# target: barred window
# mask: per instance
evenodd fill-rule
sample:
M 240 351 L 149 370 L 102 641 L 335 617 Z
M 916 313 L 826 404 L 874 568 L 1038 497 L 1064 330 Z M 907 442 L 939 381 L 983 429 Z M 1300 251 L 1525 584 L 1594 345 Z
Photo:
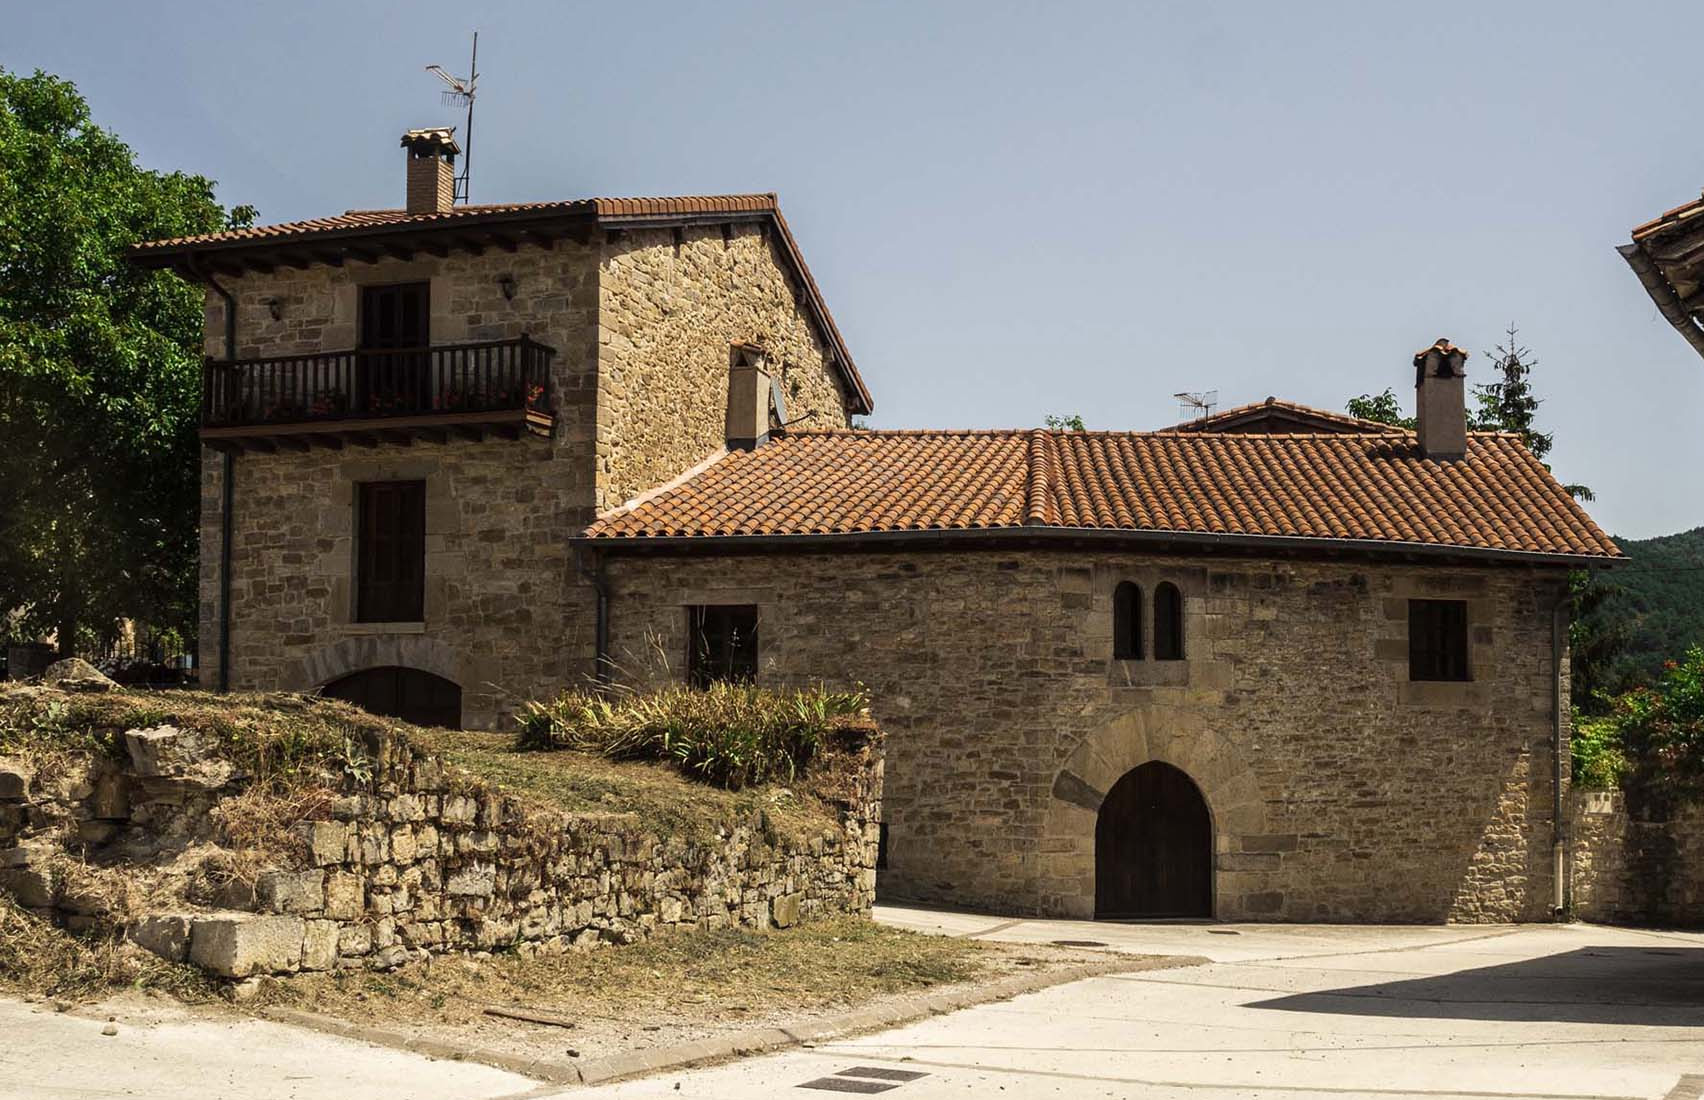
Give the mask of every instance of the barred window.
M 1470 679 L 1466 602 L 1457 600 L 1410 599 L 1409 604 L 1410 681 L 1466 681 Z

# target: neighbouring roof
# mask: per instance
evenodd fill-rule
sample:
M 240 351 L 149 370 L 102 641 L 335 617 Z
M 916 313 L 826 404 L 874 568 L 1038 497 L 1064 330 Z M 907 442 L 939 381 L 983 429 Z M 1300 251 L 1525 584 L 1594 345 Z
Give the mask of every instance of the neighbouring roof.
M 1247 404 L 1175 424 L 1165 431 L 1185 432 L 1293 433 L 1297 432 L 1383 434 L 1392 431 L 1391 425 L 1269 397 L 1262 402 Z
M 585 533 L 597 543 L 686 543 L 707 537 L 867 536 L 894 532 L 1145 535 L 1199 542 L 1264 543 L 1310 539 L 1352 550 L 1460 551 L 1463 555 L 1611 559 L 1621 552 L 1513 434 L 1473 433 L 1464 458 L 1447 461 L 1424 458 L 1413 433 L 1064 432 L 1038 429 L 993 431 L 845 431 L 788 433 L 752 451 L 731 453 L 680 485 L 599 518 Z
M 1673 209 L 1632 230 L 1632 242 L 1617 249 L 1634 271 L 1663 316 L 1700 354 L 1704 354 L 1704 197 Z
M 775 193 L 733 195 L 632 198 L 593 198 L 543 202 L 457 206 L 448 211 L 411 214 L 402 209 L 354 210 L 328 217 L 147 242 L 130 249 L 131 260 L 146 267 L 171 268 L 189 277 L 323 263 L 340 264 L 347 259 L 366 261 L 411 255 L 417 250 L 504 248 L 513 251 L 521 242 L 545 244 L 586 231 L 591 225 L 612 229 L 755 220 L 771 226 L 834 364 L 846 383 L 855 413 L 872 412 L 873 401 L 780 209 Z

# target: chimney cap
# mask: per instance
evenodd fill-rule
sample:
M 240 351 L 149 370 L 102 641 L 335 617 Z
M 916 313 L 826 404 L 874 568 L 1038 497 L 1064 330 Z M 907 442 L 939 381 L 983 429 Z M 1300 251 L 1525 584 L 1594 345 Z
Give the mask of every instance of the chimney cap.
M 1434 353 L 1438 353 L 1449 367 L 1452 374 L 1459 370 L 1469 353 L 1451 343 L 1448 338 L 1439 338 L 1434 344 L 1417 352 L 1413 359 L 1413 365 L 1417 368 L 1422 368 L 1428 357 Z M 1440 369 L 1440 376 L 1445 376 Z
M 402 136 L 400 145 L 421 156 L 447 154 L 452 157 L 461 151 L 454 137 L 454 127 L 429 127 L 408 130 Z

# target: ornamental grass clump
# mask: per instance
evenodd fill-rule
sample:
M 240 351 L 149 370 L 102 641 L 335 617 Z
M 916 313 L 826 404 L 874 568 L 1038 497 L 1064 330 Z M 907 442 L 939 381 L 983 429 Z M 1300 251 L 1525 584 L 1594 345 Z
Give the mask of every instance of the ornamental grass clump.
M 570 691 L 548 702 L 530 702 L 520 721 L 519 747 L 529 749 L 566 749 L 622 760 L 660 760 L 672 762 L 689 775 L 731 790 L 773 782 L 793 782 L 844 732 L 868 726 L 868 696 L 863 690 L 831 691 L 821 688 L 779 691 L 748 684 L 718 683 L 701 690 L 675 684 L 652 692 L 607 695 Z

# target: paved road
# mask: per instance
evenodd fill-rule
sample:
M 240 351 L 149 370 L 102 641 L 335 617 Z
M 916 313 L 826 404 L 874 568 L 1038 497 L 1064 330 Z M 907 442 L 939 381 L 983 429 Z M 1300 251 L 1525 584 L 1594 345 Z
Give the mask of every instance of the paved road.
M 1704 936 L 1578 926 L 1402 928 L 1009 922 L 990 918 L 883 908 L 880 919 L 904 926 L 1012 941 L 1093 940 L 1120 951 L 1206 955 L 1211 965 L 1089 980 L 867 1037 L 712 1068 L 572 1093 L 583 1098 L 677 1097 L 706 1100 L 881 1094 L 891 1100 L 934 1100 L 945 1097 L 1139 1097 L 1160 1100 L 1296 1100 L 1349 1097 L 1519 1100 L 1704 1097 Z

